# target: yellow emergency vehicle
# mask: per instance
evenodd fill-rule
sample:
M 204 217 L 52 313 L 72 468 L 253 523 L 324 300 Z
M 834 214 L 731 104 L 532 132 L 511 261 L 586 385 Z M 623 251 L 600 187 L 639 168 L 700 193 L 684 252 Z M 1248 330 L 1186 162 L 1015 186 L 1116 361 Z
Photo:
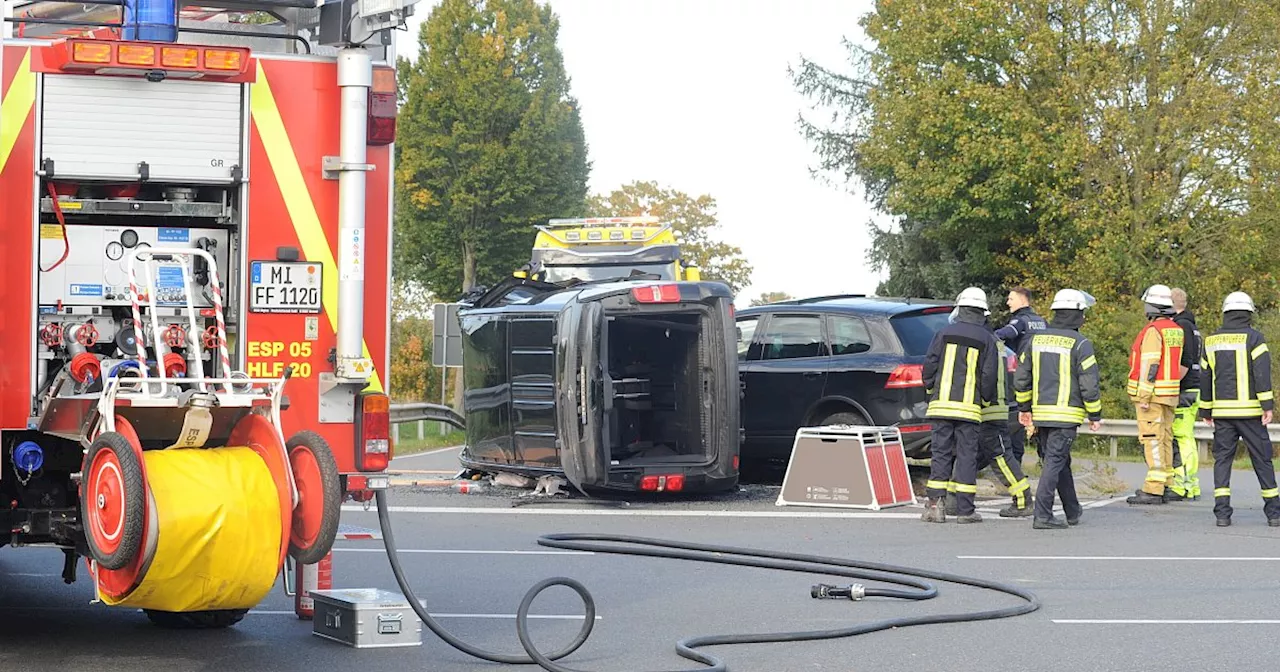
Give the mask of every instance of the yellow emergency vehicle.
M 679 246 L 671 226 L 652 216 L 631 217 L 552 219 L 544 226 L 538 226 L 530 264 L 516 273 L 516 277 L 528 277 L 531 272 L 535 279 L 550 283 L 561 283 L 575 280 L 586 281 L 625 277 L 637 274 L 652 275 L 662 280 L 681 281 L 700 281 L 700 271 L 696 265 L 682 258 Z

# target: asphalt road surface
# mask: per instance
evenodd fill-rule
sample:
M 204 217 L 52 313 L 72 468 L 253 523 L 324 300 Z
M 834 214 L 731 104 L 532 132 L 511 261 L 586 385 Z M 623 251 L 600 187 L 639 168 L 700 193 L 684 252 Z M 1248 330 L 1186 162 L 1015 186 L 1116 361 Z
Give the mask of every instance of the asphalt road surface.
M 753 486 L 735 496 L 699 501 L 634 500 L 608 507 L 576 502 L 512 506 L 524 493 L 502 489 L 467 495 L 431 488 L 397 487 L 391 493 L 396 540 L 417 594 L 453 633 L 479 646 L 514 653 L 521 651 L 514 630 L 514 611 L 528 587 L 545 576 L 571 576 L 586 583 L 600 610 L 592 639 L 564 663 L 583 671 L 696 670 L 699 666 L 674 655 L 674 642 L 693 635 L 827 629 L 898 616 L 983 610 L 1018 604 L 1014 597 L 943 583 L 935 600 L 911 603 L 879 599 L 860 602 L 812 600 L 810 584 L 849 582 L 826 577 L 670 560 L 558 551 L 536 545 L 538 535 L 557 532 L 608 532 L 820 554 L 921 567 L 1007 582 L 1033 592 L 1044 605 L 1034 613 L 1009 619 L 907 628 L 833 641 L 715 647 L 709 651 L 727 661 L 730 670 L 769 672 L 815 670 L 884 672 L 1026 670 L 1244 670 L 1273 659 L 1280 622 L 1280 529 L 1267 527 L 1252 472 L 1235 472 L 1236 512 L 1233 528 L 1214 528 L 1211 498 L 1153 508 L 1130 508 L 1122 498 L 1091 500 L 1080 527 L 1064 531 L 1033 531 L 1028 520 L 1008 521 L 989 515 L 982 525 L 927 525 L 918 521 L 919 507 L 870 512 L 774 506 L 776 487 Z M 311 635 L 311 624 L 294 618 L 291 600 L 278 589 L 237 627 L 212 633 L 157 630 L 138 612 L 90 604 L 92 589 L 87 577 L 68 587 L 60 579 L 60 553 L 46 549 L 0 549 L 0 670 L 57 670 L 61 672 L 282 670 L 457 671 L 514 669 L 468 658 L 424 629 L 419 648 L 356 650 Z M 340 541 L 334 555 L 335 587 L 397 589 L 380 541 Z M 569 640 L 581 625 L 581 608 L 569 590 L 553 589 L 535 604 L 534 637 L 547 651 Z M 448 453 L 396 460 L 399 468 L 427 472 L 452 458 Z M 348 505 L 342 521 L 349 527 L 377 528 L 375 512 Z M 1122 465 L 1121 475 L 1136 486 L 1143 465 Z M 981 504 L 990 513 L 1005 502 L 992 500 Z

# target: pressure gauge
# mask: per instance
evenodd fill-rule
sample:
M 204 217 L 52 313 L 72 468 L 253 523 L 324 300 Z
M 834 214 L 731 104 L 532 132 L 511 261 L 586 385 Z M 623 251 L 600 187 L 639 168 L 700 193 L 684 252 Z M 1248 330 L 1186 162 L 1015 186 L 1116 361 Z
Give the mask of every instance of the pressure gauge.
M 107 258 L 114 261 L 118 261 L 122 258 L 124 251 L 124 247 L 120 242 L 112 241 L 107 246 L 105 252 Z
M 120 241 L 125 248 L 133 248 L 138 244 L 139 238 L 137 232 L 131 229 L 126 229 L 121 235 Z

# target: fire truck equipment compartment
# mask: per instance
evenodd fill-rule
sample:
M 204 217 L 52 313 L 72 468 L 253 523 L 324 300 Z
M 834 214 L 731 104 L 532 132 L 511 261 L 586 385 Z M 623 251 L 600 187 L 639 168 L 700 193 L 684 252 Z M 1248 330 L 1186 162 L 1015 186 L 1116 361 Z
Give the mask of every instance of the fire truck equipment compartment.
M 276 483 L 265 461 L 250 447 L 227 448 L 151 450 L 143 452 L 147 486 L 152 502 L 149 524 L 157 533 L 152 543 L 144 543 L 143 571 L 135 584 L 120 595 L 100 594 L 106 604 L 172 612 L 190 612 L 252 608 L 261 602 L 273 587 L 280 565 L 281 515 Z

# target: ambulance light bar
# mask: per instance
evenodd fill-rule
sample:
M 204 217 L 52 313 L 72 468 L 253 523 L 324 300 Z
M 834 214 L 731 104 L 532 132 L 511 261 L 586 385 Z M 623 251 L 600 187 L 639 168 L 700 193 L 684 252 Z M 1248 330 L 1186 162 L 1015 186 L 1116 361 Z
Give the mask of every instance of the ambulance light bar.
M 146 76 L 162 70 L 165 78 L 202 79 L 236 82 L 249 82 L 254 80 L 249 48 L 233 47 L 207 47 L 161 43 L 72 38 L 52 46 L 45 60 L 46 67 L 54 71 L 91 74 Z

